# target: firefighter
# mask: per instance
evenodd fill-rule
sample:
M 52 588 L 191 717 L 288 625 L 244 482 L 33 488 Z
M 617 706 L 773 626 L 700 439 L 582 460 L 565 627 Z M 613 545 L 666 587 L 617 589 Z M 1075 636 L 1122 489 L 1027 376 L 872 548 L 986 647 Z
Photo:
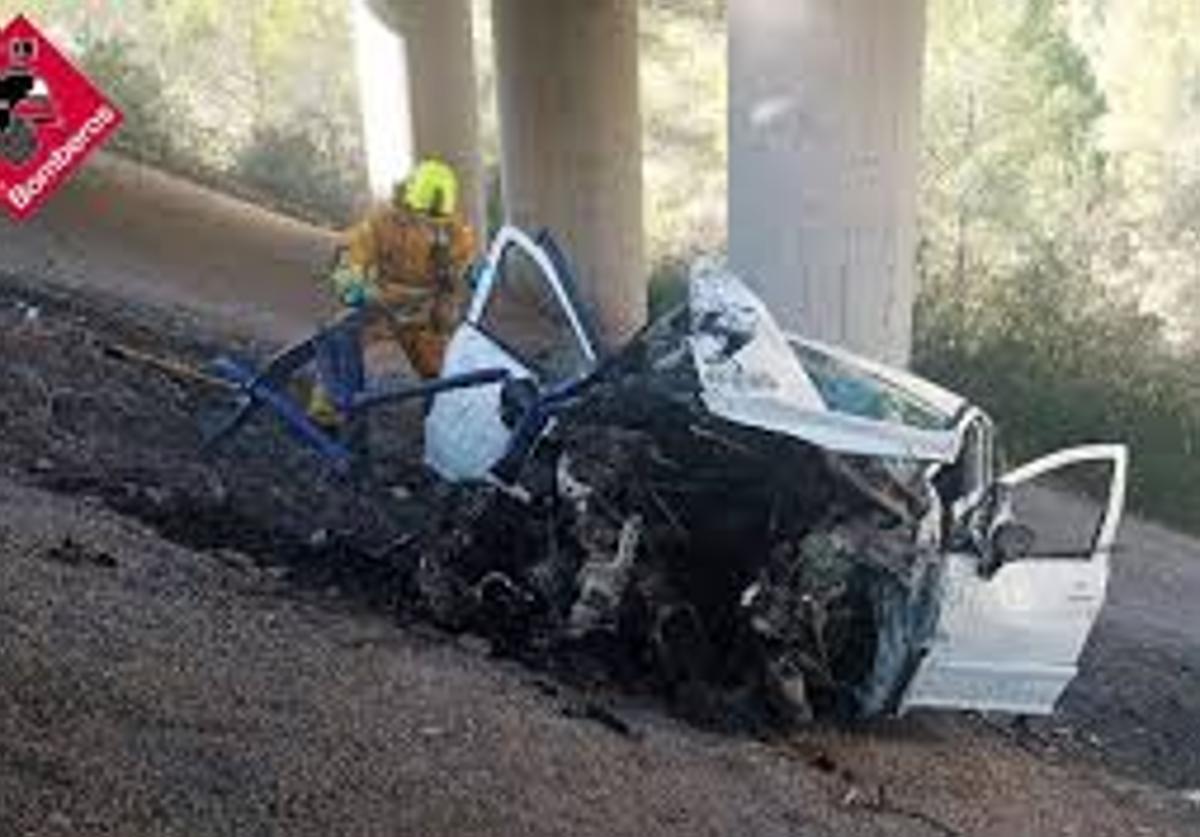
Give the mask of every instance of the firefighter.
M 397 184 L 392 200 L 369 211 L 361 220 L 347 231 L 327 277 L 343 306 L 367 309 L 362 335 L 363 352 L 383 341 L 396 340 L 417 374 L 426 379 L 439 375 L 446 346 L 457 324 L 468 288 L 465 277 L 476 249 L 475 233 L 458 210 L 459 186 L 455 171 L 443 161 L 431 159 L 421 162 L 406 180 Z M 338 418 L 326 392 L 319 385 L 313 389 L 309 412 L 323 425 L 337 424 Z
M 364 343 L 395 337 L 415 371 L 424 378 L 435 377 L 440 371 L 446 345 L 457 324 L 467 287 L 464 278 L 475 252 L 475 235 L 458 210 L 459 183 L 452 167 L 438 160 L 422 161 L 407 180 L 397 186 L 392 202 L 374 209 L 348 231 L 330 279 L 343 304 L 380 309 L 365 332 Z

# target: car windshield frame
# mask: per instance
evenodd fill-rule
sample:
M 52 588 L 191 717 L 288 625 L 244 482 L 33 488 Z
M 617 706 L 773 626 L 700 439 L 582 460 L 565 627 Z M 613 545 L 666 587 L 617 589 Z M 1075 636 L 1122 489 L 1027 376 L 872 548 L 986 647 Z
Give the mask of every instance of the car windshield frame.
M 792 338 L 788 342 L 800 365 L 816 389 L 824 405 L 832 412 L 860 419 L 895 424 L 922 430 L 945 431 L 954 428 L 957 416 L 941 410 L 915 393 L 855 363 L 853 359 L 831 353 L 804 341 Z

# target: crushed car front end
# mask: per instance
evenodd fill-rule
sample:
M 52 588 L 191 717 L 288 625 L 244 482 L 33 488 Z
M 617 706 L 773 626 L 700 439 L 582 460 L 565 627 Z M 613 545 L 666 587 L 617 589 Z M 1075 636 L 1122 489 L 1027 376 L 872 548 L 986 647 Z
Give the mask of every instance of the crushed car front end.
M 511 647 L 558 652 L 583 647 L 625 672 L 653 679 L 672 696 L 704 703 L 709 715 L 765 711 L 790 719 L 873 716 L 925 706 L 1049 712 L 1068 681 L 1104 595 L 1108 556 L 1123 503 L 1125 452 L 1119 445 L 1072 449 L 1009 480 L 995 476 L 992 421 L 965 400 L 917 377 L 783 332 L 756 296 L 737 277 L 718 267 L 700 268 L 690 281 L 688 301 L 601 361 L 546 245 L 510 231 L 493 248 L 491 268 L 448 355 L 449 373 L 502 367 L 510 377 L 487 388 L 438 395 L 427 418 L 427 459 L 466 496 L 422 560 L 417 583 L 435 619 L 488 632 Z M 1087 549 L 1062 558 L 1036 556 L 1032 534 L 1016 519 L 1010 494 L 1020 480 L 1085 460 L 1112 466 L 1104 515 Z M 490 316 L 512 278 L 505 271 L 512 248 L 523 249 L 547 286 L 546 305 L 561 307 L 562 334 L 523 354 Z

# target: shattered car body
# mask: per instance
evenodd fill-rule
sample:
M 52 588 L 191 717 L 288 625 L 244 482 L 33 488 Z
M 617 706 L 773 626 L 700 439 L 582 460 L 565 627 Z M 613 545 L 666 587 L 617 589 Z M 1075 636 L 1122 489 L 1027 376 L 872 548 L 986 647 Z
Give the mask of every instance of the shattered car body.
M 461 491 L 417 573 L 417 585 L 434 619 L 536 646 L 591 644 L 657 678 L 670 693 L 727 695 L 719 710 L 734 712 L 754 700 L 791 719 L 826 713 L 860 718 L 932 706 L 1047 714 L 1069 682 L 1105 595 L 1109 558 L 1124 502 L 1127 451 L 1120 445 L 1091 445 L 1062 451 L 1001 476 L 994 473 L 993 424 L 981 410 L 927 380 L 782 331 L 756 296 L 737 277 L 714 265 L 695 270 L 685 305 L 655 322 L 618 351 L 605 354 L 574 295 L 565 261 L 550 239 L 502 229 L 479 273 L 470 310 L 448 348 L 444 376 L 501 368 L 506 378 L 483 386 L 440 393 L 432 401 L 425 423 L 427 465 Z M 1078 465 L 1104 469 L 1103 505 L 1079 546 L 1050 551 L 1015 499 L 1018 493 Z

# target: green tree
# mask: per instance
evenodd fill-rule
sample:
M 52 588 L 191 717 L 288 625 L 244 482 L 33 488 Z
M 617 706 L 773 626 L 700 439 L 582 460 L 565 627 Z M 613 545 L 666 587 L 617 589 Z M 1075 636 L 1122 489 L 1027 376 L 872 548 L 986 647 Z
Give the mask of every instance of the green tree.
M 925 153 L 922 190 L 923 266 L 927 283 L 962 285 L 1017 266 L 1046 241 L 1076 248 L 1104 187 L 1104 159 L 1096 142 L 1097 124 L 1106 107 L 1086 55 L 1072 42 L 1057 4 L 1048 0 L 996 3 L 985 0 L 939 0 L 931 5 L 925 120 Z
M 1183 234 L 1171 238 L 1170 207 L 1189 225 L 1181 196 L 1191 195 L 1185 164 L 1197 140 L 1178 131 L 1189 120 L 1191 41 L 1177 32 L 1188 16 L 1156 16 L 1174 1 L 1032 0 L 1004 4 L 980 0 L 939 0 L 931 6 L 922 256 L 924 287 L 919 301 L 914 359 L 918 368 L 985 405 L 999 421 L 1006 447 L 1022 457 L 1078 441 L 1121 440 L 1133 446 L 1132 497 L 1137 507 L 1184 526 L 1200 527 L 1194 498 L 1200 490 L 1200 468 L 1191 464 L 1200 434 L 1200 354 L 1171 341 L 1172 331 L 1148 291 L 1164 290 L 1163 268 L 1187 250 Z M 1157 20 L 1161 37 L 1148 36 Z M 1125 59 L 1119 72 L 1108 62 Z
M 1200 3 L 1190 0 L 1074 0 L 1073 32 L 1089 53 L 1111 109 L 1102 124 L 1102 145 L 1112 160 L 1109 198 L 1102 221 L 1103 246 L 1098 249 L 1101 270 L 1108 279 L 1136 288 L 1146 304 L 1168 317 L 1176 340 L 1200 338 Z

